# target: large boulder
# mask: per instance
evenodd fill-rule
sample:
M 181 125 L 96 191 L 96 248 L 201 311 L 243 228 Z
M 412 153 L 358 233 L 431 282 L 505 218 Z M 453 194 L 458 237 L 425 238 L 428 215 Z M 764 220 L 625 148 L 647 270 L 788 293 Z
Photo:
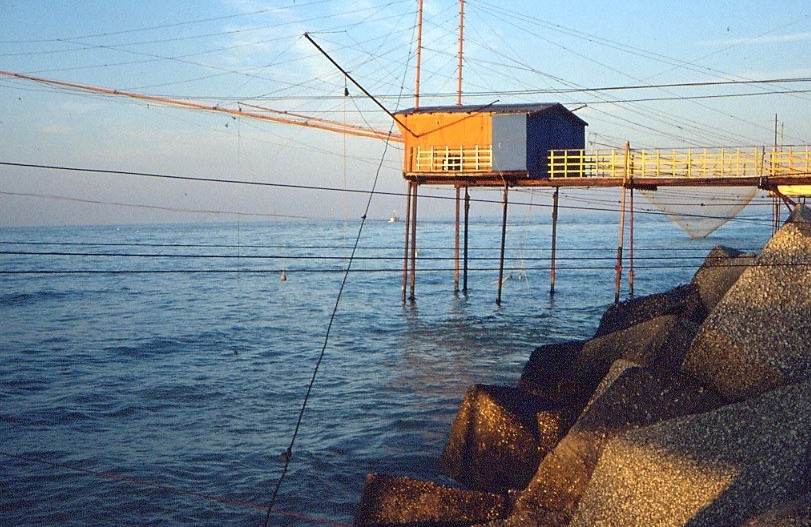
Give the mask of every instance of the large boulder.
M 694 284 L 680 286 L 668 291 L 630 299 L 610 306 L 604 313 L 594 337 L 598 337 L 626 329 L 664 315 L 677 315 L 690 318 L 699 304 L 698 287 Z
M 495 520 L 505 516 L 509 504 L 505 495 L 447 487 L 430 482 L 381 474 L 371 474 L 367 477 L 354 523 L 356 527 L 435 524 L 445 526 L 463 526 Z
M 570 527 L 683 527 L 736 527 L 746 520 L 793 497 L 806 488 L 809 474 L 809 446 L 811 442 L 811 382 L 779 388 L 761 396 L 706 412 L 677 418 L 627 432 L 608 443 L 572 518 Z
M 555 445 L 573 420 L 566 411 L 545 398 L 512 387 L 481 385 L 475 385 L 469 388 L 461 404 L 451 428 L 449 439 L 441 458 L 442 465 L 454 479 L 472 488 L 493 490 L 520 489 L 527 484 L 536 470 L 542 456 Z
M 543 460 L 529 485 L 519 496 L 515 506 L 514 514 L 534 517 L 539 514 L 545 518 L 551 510 L 565 513 L 564 519 L 570 515 L 587 486 L 604 447 L 610 439 L 626 431 L 656 422 L 691 413 L 709 410 L 720 405 L 720 398 L 678 372 L 664 375 L 623 360 L 614 363 L 605 379 L 598 387 L 582 414 L 566 435 Z
M 695 274 L 691 283 L 698 287 L 698 293 L 705 315 L 711 312 L 728 290 L 737 280 L 745 269 L 752 266 L 755 262 L 755 254 L 747 253 L 719 245 L 709 252 L 702 265 Z
M 683 356 L 684 351 L 674 351 L 674 345 L 679 349 L 687 349 L 682 341 L 686 336 L 677 314 L 659 316 L 637 324 L 625 329 L 594 338 L 586 343 L 575 356 L 564 371 L 558 387 L 558 397 L 562 399 L 575 400 L 585 397 L 584 404 L 593 391 L 607 373 L 612 363 L 617 360 L 624 359 L 645 366 L 651 366 L 667 362 L 665 358 L 675 353 Z
M 798 498 L 779 505 L 746 521 L 741 527 L 806 527 L 811 526 L 811 494 L 806 493 Z
M 529 359 L 524 367 L 517 388 L 543 396 L 550 399 L 558 398 L 558 386 L 564 373 L 574 359 L 581 351 L 587 341 L 573 341 L 540 346 L 533 350 Z
M 811 296 L 808 292 L 811 276 L 811 211 L 804 207 L 798 207 L 790 221 L 785 224 L 766 245 L 756 260 L 756 265 L 746 269 L 718 303 L 702 325 L 681 367 L 700 379 L 730 400 L 741 400 L 778 386 L 809 379 L 811 374 Z

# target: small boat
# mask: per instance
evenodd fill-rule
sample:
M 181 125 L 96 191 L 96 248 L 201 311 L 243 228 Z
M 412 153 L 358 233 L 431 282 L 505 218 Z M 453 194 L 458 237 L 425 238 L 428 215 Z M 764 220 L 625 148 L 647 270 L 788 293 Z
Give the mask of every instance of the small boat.
M 397 210 L 393 211 L 392 215 L 388 220 L 389 223 L 394 223 L 399 221 L 399 218 L 397 214 Z

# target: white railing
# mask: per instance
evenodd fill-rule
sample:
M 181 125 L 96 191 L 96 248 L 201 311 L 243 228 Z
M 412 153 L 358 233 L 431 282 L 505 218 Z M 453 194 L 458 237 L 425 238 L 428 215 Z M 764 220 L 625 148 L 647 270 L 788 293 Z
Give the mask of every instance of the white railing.
M 411 156 L 410 171 L 418 173 L 446 173 L 450 175 L 461 173 L 475 173 L 488 172 L 492 170 L 492 145 L 469 145 L 467 146 L 418 146 L 411 149 Z
M 639 150 L 618 149 L 597 151 L 575 150 L 549 150 L 548 174 L 552 178 L 582 178 L 595 177 L 618 178 L 675 178 L 754 177 L 811 174 L 811 146 L 798 147 L 698 148 Z

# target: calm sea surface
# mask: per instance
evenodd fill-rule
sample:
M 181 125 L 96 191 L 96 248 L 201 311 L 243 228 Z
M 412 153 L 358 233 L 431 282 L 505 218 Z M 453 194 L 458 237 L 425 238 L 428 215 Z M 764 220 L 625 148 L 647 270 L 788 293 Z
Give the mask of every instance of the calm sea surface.
M 281 222 L 274 223 L 1 229 L 0 242 L 0 525 L 156 525 L 223 526 L 260 525 L 265 514 L 249 505 L 266 506 L 277 481 L 303 399 L 321 350 L 358 224 L 351 222 Z M 502 306 L 495 303 L 500 225 L 480 219 L 471 225 L 469 295 L 453 295 L 452 221 L 421 222 L 416 304 L 401 304 L 402 223 L 367 222 L 333 325 L 324 357 L 276 505 L 277 509 L 351 524 L 366 473 L 378 471 L 449 483 L 438 462 L 453 417 L 466 388 L 473 383 L 514 384 L 534 346 L 591 336 L 605 307 L 613 301 L 613 267 L 617 244 L 616 216 L 571 217 L 559 223 L 556 296 L 549 297 L 549 218 L 510 221 Z M 705 240 L 691 240 L 662 216 L 639 216 L 636 225 L 636 294 L 649 294 L 687 282 L 709 249 L 718 244 L 759 250 L 770 234 L 769 222 L 731 222 Z M 273 525 L 313 525 L 306 520 L 273 514 Z M 623 279 L 623 297 L 627 297 L 627 274 Z

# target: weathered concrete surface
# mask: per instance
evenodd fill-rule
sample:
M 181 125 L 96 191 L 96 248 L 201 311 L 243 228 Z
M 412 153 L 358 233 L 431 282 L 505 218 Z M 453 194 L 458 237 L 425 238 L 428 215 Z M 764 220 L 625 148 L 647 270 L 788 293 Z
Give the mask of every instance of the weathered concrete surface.
M 695 274 L 691 283 L 697 286 L 700 300 L 706 314 L 710 313 L 744 271 L 755 263 L 755 255 L 719 245 L 710 251 L 702 265 Z
M 675 527 L 680 526 L 705 527 L 737 526 L 753 516 L 792 498 L 807 487 L 809 472 L 809 446 L 811 442 L 811 382 L 783 387 L 749 400 L 725 406 L 709 412 L 685 416 L 627 432 L 608 443 L 572 518 L 571 527 Z
M 595 338 L 587 342 L 572 360 L 569 366 L 564 372 L 558 388 L 559 397 L 573 400 L 585 396 L 587 400 L 596 387 L 606 375 L 612 363 L 621 358 L 645 366 L 650 366 L 661 361 L 663 352 L 669 352 L 668 344 L 671 334 L 678 328 L 679 316 L 670 314 L 657 317 L 624 329 Z
M 554 446 L 573 420 L 564 409 L 560 409 L 547 399 L 511 387 L 476 385 L 469 388 L 461 404 L 451 428 L 449 439 L 441 458 L 442 465 L 454 479 L 472 488 L 494 490 L 505 490 L 511 488 L 523 488 L 535 472 L 542 456 Z
M 461 526 L 490 521 L 502 518 L 506 515 L 508 503 L 505 495 L 446 487 L 430 482 L 417 480 L 405 477 L 397 477 L 380 474 L 369 474 L 366 480 L 354 525 L 358 527 L 415 524 L 426 525 Z
M 741 400 L 779 386 L 811 378 L 811 295 L 809 288 L 811 281 L 811 222 L 811 211 L 804 207 L 797 207 L 791 222 L 786 223 L 767 244 L 756 260 L 756 265 L 745 270 L 708 316 L 695 338 L 682 366 L 685 371 L 694 375 L 730 400 Z
M 582 349 L 587 341 L 574 341 L 540 346 L 533 351 L 523 370 L 518 384 L 518 388 L 555 400 L 558 396 L 558 386 L 566 370 L 574 358 Z
M 677 373 L 663 375 L 623 360 L 615 362 L 580 417 L 567 434 L 543 460 L 528 487 L 520 494 L 513 513 L 531 517 L 538 513 L 545 516 L 548 511 L 560 511 L 569 516 L 586 488 L 606 444 L 612 438 L 629 430 L 674 417 L 708 410 L 721 405 L 721 399 L 685 376 Z
M 599 337 L 611 333 L 627 329 L 633 326 L 664 315 L 678 315 L 689 318 L 693 310 L 699 305 L 698 286 L 694 284 L 680 286 L 665 292 L 630 299 L 609 307 L 604 313 L 594 337 Z M 700 318 L 695 322 L 701 322 Z
M 744 523 L 741 527 L 807 527 L 811 526 L 811 494 L 806 494 L 794 500 L 781 504 L 776 507 L 758 515 Z

